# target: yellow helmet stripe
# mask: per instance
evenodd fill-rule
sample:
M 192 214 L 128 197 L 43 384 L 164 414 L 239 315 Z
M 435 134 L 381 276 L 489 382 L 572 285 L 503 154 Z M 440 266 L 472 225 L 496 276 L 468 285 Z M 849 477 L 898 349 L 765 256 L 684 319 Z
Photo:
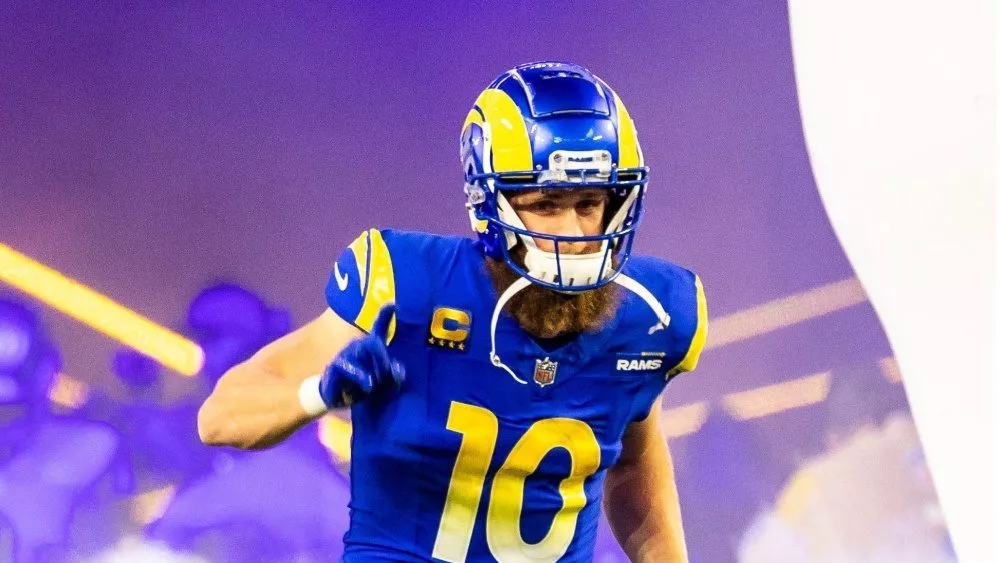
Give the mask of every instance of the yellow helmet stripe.
M 497 89 L 487 89 L 481 93 L 475 104 L 481 110 L 489 127 L 490 142 L 492 154 L 492 171 L 499 172 L 528 171 L 533 168 L 533 160 L 530 140 L 524 120 L 519 109 L 514 101 L 507 93 Z M 466 126 L 475 119 L 471 115 L 466 118 Z M 484 155 L 487 159 L 490 155 Z
M 618 145 L 619 149 L 618 164 L 619 168 L 627 168 L 643 166 L 643 157 L 639 146 L 634 124 L 626 108 L 620 98 L 615 93 L 614 98 L 618 119 Z
M 482 126 L 483 122 L 482 116 L 479 111 L 474 107 L 468 114 L 462 127 L 462 131 L 463 135 L 464 135 L 470 124 L 477 124 Z

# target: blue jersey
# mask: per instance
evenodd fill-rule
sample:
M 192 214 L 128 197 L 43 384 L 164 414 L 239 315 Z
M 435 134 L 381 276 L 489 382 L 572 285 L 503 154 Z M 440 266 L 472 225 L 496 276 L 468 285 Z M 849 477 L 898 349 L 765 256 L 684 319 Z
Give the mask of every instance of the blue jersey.
M 484 264 L 484 256 L 472 239 L 373 229 L 361 235 L 338 259 L 326 289 L 328 305 L 342 318 L 369 332 L 382 304 L 395 301 L 398 309 L 389 334 L 389 352 L 406 366 L 406 382 L 392 397 L 366 400 L 352 406 L 351 525 L 345 537 L 345 561 L 592 561 L 605 473 L 618 459 L 626 426 L 645 417 L 671 375 L 695 368 L 706 335 L 706 307 L 700 281 L 693 273 L 660 259 L 632 256 L 622 275 L 634 284 L 623 295 L 614 320 L 598 334 L 583 334 L 554 351 L 544 349 L 506 313 L 494 314 L 498 298 Z

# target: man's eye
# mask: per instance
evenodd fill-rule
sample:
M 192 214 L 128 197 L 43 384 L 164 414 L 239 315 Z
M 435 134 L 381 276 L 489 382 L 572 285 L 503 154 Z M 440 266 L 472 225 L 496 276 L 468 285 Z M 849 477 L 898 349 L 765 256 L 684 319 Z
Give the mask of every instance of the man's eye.
M 577 206 L 579 210 L 583 210 L 590 211 L 596 210 L 600 205 L 602 201 L 594 199 L 595 200 L 586 200 L 579 202 Z

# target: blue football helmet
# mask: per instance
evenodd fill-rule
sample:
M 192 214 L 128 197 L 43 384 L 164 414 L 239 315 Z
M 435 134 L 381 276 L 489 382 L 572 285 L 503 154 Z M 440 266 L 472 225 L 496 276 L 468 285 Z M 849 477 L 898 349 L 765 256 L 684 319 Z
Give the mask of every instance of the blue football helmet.
M 564 292 L 584 291 L 608 284 L 620 273 L 630 255 L 634 234 L 641 220 L 648 173 L 632 121 L 622 101 L 608 85 L 582 66 L 560 62 L 542 62 L 520 65 L 502 74 L 479 95 L 462 128 L 460 152 L 465 174 L 465 190 L 471 223 L 487 256 L 504 260 L 517 274 L 538 285 Z M 543 189 L 562 189 L 582 187 L 608 188 L 610 198 L 604 234 L 592 236 L 558 236 L 526 229 L 504 193 Z M 600 240 L 599 252 L 579 255 L 560 252 L 560 244 Z M 510 251 L 521 241 L 525 247 L 524 265 L 518 264 Z M 554 252 L 541 251 L 534 239 L 553 240 Z

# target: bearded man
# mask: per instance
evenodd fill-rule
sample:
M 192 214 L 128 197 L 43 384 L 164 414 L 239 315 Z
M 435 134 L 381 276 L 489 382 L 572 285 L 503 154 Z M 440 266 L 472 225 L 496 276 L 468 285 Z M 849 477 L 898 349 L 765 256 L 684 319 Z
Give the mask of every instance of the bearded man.
M 364 232 L 338 257 L 325 292 L 329 308 L 309 324 L 271 344 L 224 375 L 199 412 L 199 432 L 204 443 L 252 449 L 272 446 L 329 409 L 350 407 L 353 426 L 351 525 L 345 537 L 344 561 L 592 561 L 602 501 L 613 531 L 632 561 L 664 563 L 688 560 L 669 452 L 658 425 L 661 393 L 675 375 L 695 368 L 706 337 L 707 313 L 702 285 L 696 275 L 662 259 L 631 255 L 632 242 L 641 219 L 648 174 L 632 121 L 620 98 L 607 84 L 579 65 L 555 61 L 521 65 L 502 74 L 478 97 L 462 128 L 461 147 L 466 203 L 476 239 L 377 229 Z

